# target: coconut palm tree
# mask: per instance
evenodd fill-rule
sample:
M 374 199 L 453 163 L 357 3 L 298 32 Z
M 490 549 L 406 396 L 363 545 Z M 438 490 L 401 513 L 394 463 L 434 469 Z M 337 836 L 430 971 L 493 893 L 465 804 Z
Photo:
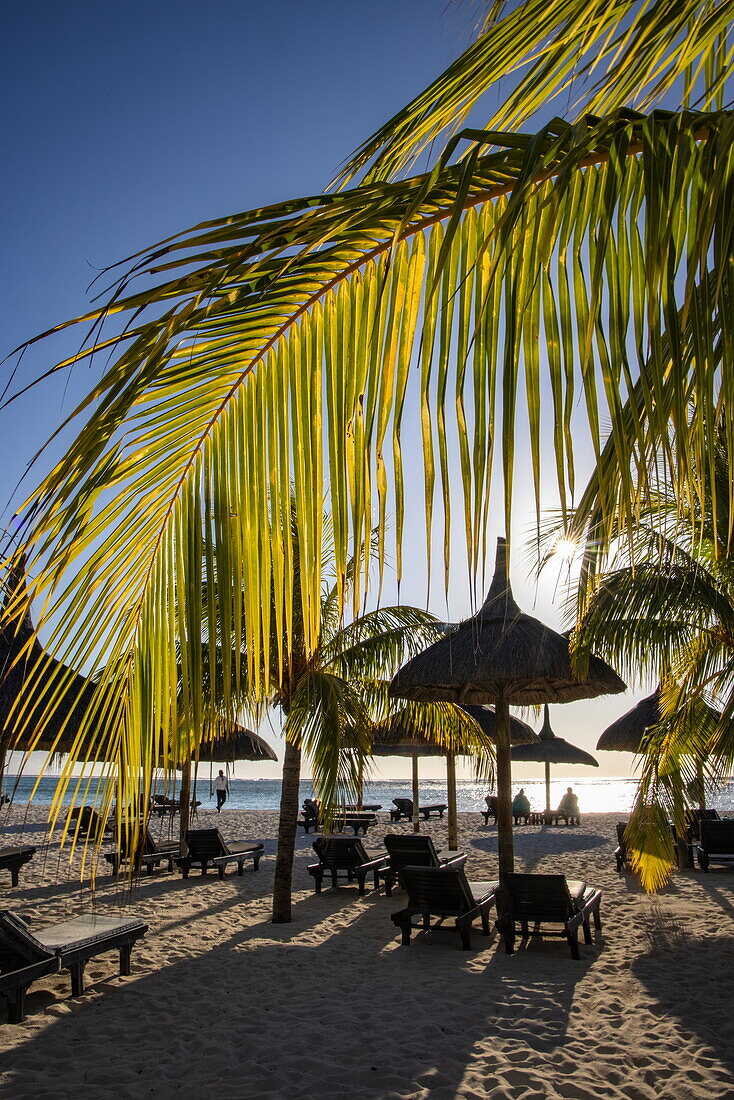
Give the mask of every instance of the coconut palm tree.
M 727 315 L 734 122 L 726 107 L 730 5 L 724 0 L 591 0 L 524 0 L 514 5 L 492 2 L 472 47 L 357 152 L 335 191 L 240 213 L 194 227 L 129 259 L 100 306 L 72 321 L 91 328 L 91 339 L 59 370 L 102 353 L 113 359 L 70 420 L 79 430 L 64 456 L 29 496 L 19 521 L 59 654 L 76 668 L 103 652 L 116 672 L 105 696 L 110 737 L 143 762 L 150 731 L 175 721 L 194 731 L 202 729 L 203 699 L 200 646 L 203 589 L 210 619 L 226 637 L 244 631 L 247 662 L 235 656 L 220 702 L 228 711 L 242 681 L 260 698 L 276 687 L 281 666 L 313 659 L 321 636 L 323 501 L 326 491 L 333 524 L 337 603 L 344 603 L 349 555 L 363 559 L 376 512 L 381 566 L 386 557 L 388 511 L 394 515 L 394 553 L 401 576 L 406 494 L 403 429 L 413 418 L 421 439 L 428 566 L 437 494 L 444 519 L 444 574 L 448 575 L 452 494 L 460 493 L 470 571 L 484 564 L 495 443 L 501 447 L 505 528 L 509 534 L 519 409 L 527 409 L 531 477 L 539 500 L 543 424 L 549 422 L 562 510 L 574 499 L 572 411 L 581 396 L 591 448 L 601 457 L 607 420 L 622 482 L 631 487 L 630 457 L 661 447 L 673 419 L 679 455 L 711 449 L 713 423 L 679 416 L 690 396 L 716 407 L 724 379 L 734 377 L 731 340 L 717 340 L 715 318 Z M 682 495 L 700 493 L 700 468 L 680 460 L 672 471 Z M 291 482 L 302 558 L 300 586 L 294 589 L 290 554 Z M 458 131 L 485 94 L 500 87 L 481 129 Z M 176 646 L 184 654 L 182 695 L 171 718 Z M 288 629 L 296 590 L 304 628 L 299 636 Z M 353 610 L 359 609 L 367 572 L 352 585 Z M 572 104 L 565 117 L 548 118 L 549 104 Z M 727 447 L 734 446 L 731 405 L 725 407 Z M 607 523 L 615 513 L 602 494 L 598 504 Z
M 600 558 L 596 547 L 593 583 L 586 575 L 582 609 L 575 633 L 579 659 L 592 649 L 621 665 L 631 677 L 663 675 L 662 721 L 650 729 L 644 744 L 642 778 L 632 827 L 635 861 L 645 884 L 654 888 L 666 877 L 670 853 L 669 817 L 675 819 L 683 832 L 683 812 L 690 792 L 697 789 L 703 768 L 714 781 L 730 773 L 734 756 L 734 534 L 730 501 L 731 471 L 723 418 L 716 428 L 715 447 L 696 476 L 705 490 L 702 498 L 681 498 L 674 484 L 659 478 L 656 498 L 650 500 L 631 539 L 618 539 L 615 550 Z M 710 704 L 723 710 L 718 722 Z M 693 455 L 688 459 L 694 466 L 700 459 Z

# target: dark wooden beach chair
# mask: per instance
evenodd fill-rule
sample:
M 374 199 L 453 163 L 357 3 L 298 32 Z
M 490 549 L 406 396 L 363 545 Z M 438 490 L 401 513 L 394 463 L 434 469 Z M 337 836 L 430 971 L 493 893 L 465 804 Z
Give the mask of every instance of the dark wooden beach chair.
M 367 853 L 359 837 L 318 837 L 312 844 L 320 862 L 308 866 L 308 872 L 314 879 L 315 892 L 320 895 L 324 876 L 330 875 L 332 887 L 337 887 L 339 877 L 345 878 L 347 882 L 357 881 L 360 895 L 364 895 L 366 878 L 369 874 L 373 874 L 375 890 L 379 888 L 379 872 L 387 867 L 388 859 L 387 854 L 375 856 Z
M 675 823 L 670 822 L 670 830 L 674 845 L 677 864 L 680 868 L 693 867 L 694 861 L 695 849 L 700 836 L 700 824 L 702 820 L 720 820 L 718 810 L 694 807 L 685 809 L 685 831 L 682 837 L 678 835 Z
M 486 796 L 485 801 L 487 808 L 486 810 L 480 811 L 482 815 L 485 825 L 489 825 L 490 816 L 496 824 L 498 809 L 498 801 L 497 796 L 490 796 Z
M 691 840 L 698 841 L 700 834 L 700 823 L 704 820 L 720 820 L 719 812 L 713 808 L 708 808 L 692 807 L 685 810 L 686 826 Z
M 409 897 L 405 908 L 391 915 L 392 922 L 401 929 L 403 945 L 409 946 L 413 927 L 428 931 L 431 927 L 431 917 L 438 918 L 438 924 L 451 917 L 455 918 L 455 926 L 460 935 L 462 948 L 470 950 L 472 923 L 477 917 L 481 918 L 483 935 L 490 935 L 489 911 L 496 902 L 496 895 L 499 885 L 496 881 L 469 882 L 464 871 L 465 856 L 461 856 L 444 866 L 437 867 L 419 866 L 406 866 L 400 870 L 400 880 Z M 420 923 L 412 924 L 415 916 L 420 916 Z
M 412 834 L 389 834 L 384 837 L 384 842 L 389 858 L 389 865 L 379 874 L 385 883 L 386 895 L 391 897 L 393 885 L 399 880 L 400 872 L 407 866 L 419 866 L 440 867 L 458 861 L 463 865 L 465 854 L 440 859 L 431 837 L 424 834 Z
M 710 863 L 727 864 L 734 864 L 734 820 L 728 819 L 721 820 L 711 819 L 703 819 L 699 821 L 700 837 L 696 849 L 699 866 L 703 872 L 708 872 Z
M 336 812 L 331 823 L 331 832 L 340 832 L 347 828 L 351 828 L 355 836 L 366 835 L 369 828 L 378 821 L 374 812 L 346 810 Z M 303 804 L 303 818 L 296 823 L 303 827 L 306 834 L 312 829 L 316 832 L 324 826 L 320 806 L 316 800 L 306 799 Z
M 175 861 L 186 880 L 192 867 L 200 867 L 204 877 L 209 867 L 216 868 L 220 879 L 224 878 L 225 869 L 228 864 L 237 862 L 238 875 L 242 875 L 245 861 L 252 859 L 254 872 L 259 869 L 259 863 L 264 851 L 263 844 L 230 844 L 225 841 L 218 829 L 203 829 L 199 830 L 188 830 L 185 837 L 188 853 L 184 856 L 176 856 Z
M 180 843 L 174 840 L 157 843 L 150 833 L 150 829 L 146 828 L 141 834 L 137 846 L 137 851 L 133 854 L 134 865 L 137 871 L 144 866 L 148 873 L 165 861 L 168 871 L 172 871 L 174 862 L 180 853 Z M 117 875 L 122 864 L 130 860 L 128 831 L 124 830 L 121 835 L 121 844 L 118 850 L 104 854 L 104 859 L 111 865 L 112 873 Z
M 573 959 L 579 959 L 578 934 L 579 926 L 583 929 L 585 944 L 593 943 L 589 921 L 592 916 L 597 930 L 601 930 L 600 906 L 601 890 L 579 881 L 568 881 L 563 874 L 528 874 L 512 873 L 503 876 L 502 886 L 509 908 L 497 919 L 496 926 L 504 939 L 507 953 L 513 954 L 516 935 L 516 924 L 520 925 L 522 936 L 535 935 L 559 936 L 567 939 Z M 546 924 L 561 924 L 562 930 L 542 931 L 540 926 Z M 531 924 L 535 927 L 530 931 Z
M 414 810 L 413 800 L 405 798 L 397 798 L 392 800 L 396 808 L 390 811 L 391 821 L 398 821 L 405 817 L 412 822 Z M 447 804 L 431 804 L 419 807 L 419 812 L 425 820 L 428 820 L 431 814 L 437 813 L 442 820 Z
M 181 808 L 180 800 L 175 800 L 163 795 L 154 795 L 150 807 L 150 813 L 161 818 L 168 816 L 173 817 L 180 812 Z M 201 800 L 192 799 L 191 804 L 191 810 L 194 815 L 201 804 Z
M 103 832 L 111 832 L 111 826 L 107 821 L 101 830 L 102 817 L 97 810 L 89 806 L 81 806 L 71 810 L 67 818 L 67 835 L 70 840 L 75 837 L 82 840 L 95 840 Z
M 73 998 L 84 992 L 84 968 L 89 959 L 113 950 L 119 951 L 119 974 L 129 976 L 132 947 L 149 929 L 143 921 L 94 916 L 85 916 L 31 930 L 26 922 L 14 912 L 0 910 L 0 965 L 3 970 L 0 989 L 9 1001 L 10 1022 L 21 1022 L 24 1017 L 24 997 L 28 986 L 38 978 L 61 969 L 70 970 Z
M 628 852 L 625 837 L 625 831 L 627 827 L 627 822 L 618 822 L 616 826 L 616 830 L 618 845 L 615 851 L 616 871 L 620 872 L 624 869 L 628 869 Z
M 303 817 L 297 821 L 297 825 L 303 827 L 306 834 L 312 829 L 315 833 L 321 826 L 321 817 L 319 803 L 315 800 L 309 799 L 305 799 L 302 805 Z
M 37 849 L 32 846 L 22 846 L 20 847 L 6 847 L 0 848 L 0 870 L 6 870 L 10 871 L 11 877 L 11 887 L 17 887 L 19 882 L 19 872 L 21 867 L 32 859 Z

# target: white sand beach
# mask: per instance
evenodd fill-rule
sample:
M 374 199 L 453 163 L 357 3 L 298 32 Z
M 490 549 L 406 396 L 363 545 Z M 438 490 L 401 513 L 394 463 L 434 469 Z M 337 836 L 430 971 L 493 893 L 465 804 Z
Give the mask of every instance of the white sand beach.
M 379 1098 L 512 1098 L 516 1100 L 607 1098 L 699 1100 L 734 1096 L 734 869 L 680 872 L 657 898 L 644 897 L 633 878 L 614 872 L 614 815 L 587 815 L 579 828 L 519 827 L 515 832 L 517 869 L 562 872 L 603 888 L 601 937 L 574 962 L 563 940 L 533 940 L 509 958 L 499 937 L 483 938 L 478 921 L 470 951 L 462 951 L 453 929 L 415 935 L 411 947 L 402 947 L 389 915 L 401 907 L 403 893 L 358 896 L 356 885 L 326 890 L 317 898 L 307 871 L 313 835 L 299 836 L 294 879 L 294 921 L 285 927 L 269 924 L 277 814 L 200 811 L 199 826 L 220 825 L 227 839 L 264 840 L 266 853 L 259 872 L 190 878 L 159 872 L 142 878 L 131 898 L 102 870 L 94 897 L 79 887 L 78 856 L 70 870 L 54 841 L 46 848 L 45 807 L 9 810 L 3 843 L 34 842 L 40 851 L 23 870 L 18 890 L 2 875 L 2 905 L 42 924 L 91 910 L 140 916 L 151 926 L 133 954 L 132 976 L 120 979 L 114 954 L 92 960 L 87 967 L 88 992 L 72 1002 L 68 972 L 39 981 L 28 994 L 26 1023 L 0 1026 L 0 1095 L 20 1098 L 113 1097 Z M 460 814 L 460 840 L 470 880 L 496 877 L 496 828 L 484 827 L 479 814 Z M 385 832 L 408 829 L 405 824 L 389 827 L 384 809 L 366 844 L 376 848 Z M 446 853 L 446 822 L 432 821 L 428 830 Z

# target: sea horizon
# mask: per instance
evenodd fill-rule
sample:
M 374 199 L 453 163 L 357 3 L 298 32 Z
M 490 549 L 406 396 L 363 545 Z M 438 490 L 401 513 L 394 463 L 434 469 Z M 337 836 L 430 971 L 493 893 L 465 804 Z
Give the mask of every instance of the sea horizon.
M 627 777 L 606 777 L 577 779 L 571 774 L 561 774 L 551 779 L 551 804 L 554 808 L 570 785 L 578 796 L 582 813 L 603 812 L 630 813 L 640 780 Z M 264 778 L 244 779 L 231 778 L 227 807 L 231 809 L 274 810 L 279 809 L 281 780 Z M 51 805 L 60 777 L 51 775 L 37 776 L 25 774 L 21 776 L 5 775 L 2 787 L 16 805 L 30 802 L 34 787 L 38 784 L 32 799 L 33 805 Z M 411 797 L 410 781 L 394 780 L 365 781 L 363 800 L 364 804 L 380 804 L 383 810 L 389 809 L 395 797 Z M 460 813 L 483 810 L 489 789 L 486 783 L 461 779 L 457 784 L 457 808 Z M 707 803 L 722 811 L 734 811 L 734 780 L 729 779 L 720 786 L 707 792 Z M 513 795 L 522 787 L 533 809 L 542 810 L 545 805 L 545 785 L 543 779 L 518 781 L 513 784 Z M 421 803 L 448 801 L 446 781 L 426 779 L 420 781 Z M 204 807 L 217 805 L 209 776 L 195 781 L 196 796 Z M 101 780 L 94 777 L 84 780 L 75 799 L 77 803 L 95 801 Z M 72 779 L 64 794 L 62 805 L 70 805 L 79 779 Z M 300 799 L 312 797 L 315 791 L 310 780 L 305 778 L 301 783 Z M 160 781 L 154 790 L 171 796 L 178 795 L 180 784 L 164 786 Z

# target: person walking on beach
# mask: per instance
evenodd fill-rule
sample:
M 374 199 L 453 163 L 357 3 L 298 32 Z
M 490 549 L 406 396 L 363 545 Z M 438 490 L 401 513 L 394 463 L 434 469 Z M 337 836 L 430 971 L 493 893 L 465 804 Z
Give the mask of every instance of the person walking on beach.
M 221 768 L 214 784 L 217 798 L 217 812 L 220 813 L 223 806 L 227 799 L 229 791 L 229 782 L 228 778 Z

